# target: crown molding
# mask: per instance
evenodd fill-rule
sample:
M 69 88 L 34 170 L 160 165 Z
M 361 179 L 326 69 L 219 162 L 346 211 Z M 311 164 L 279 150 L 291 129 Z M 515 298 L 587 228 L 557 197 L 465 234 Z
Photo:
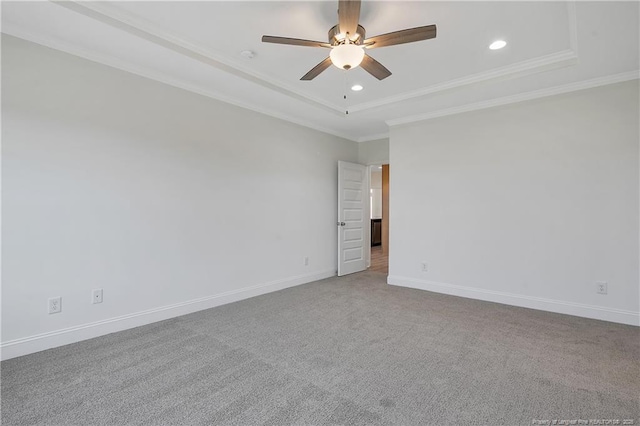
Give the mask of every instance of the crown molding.
M 575 0 L 567 1 L 568 35 L 569 48 L 555 53 L 523 61 L 507 66 L 448 81 L 427 87 L 378 100 L 355 105 L 349 108 L 350 114 L 382 107 L 409 100 L 415 100 L 426 97 L 435 93 L 442 92 L 462 87 L 491 81 L 494 82 L 517 78 L 529 75 L 577 64 L 578 60 L 577 23 Z
M 108 2 L 79 2 L 71 0 L 49 0 L 56 4 L 174 51 L 234 75 L 285 95 L 342 116 L 345 110 L 342 106 L 314 97 L 291 86 L 250 69 L 240 63 L 221 56 L 201 46 L 174 35 L 154 24 L 132 16 L 108 5 Z M 576 64 L 578 60 L 575 0 L 567 2 L 569 49 L 540 57 L 534 58 L 504 67 L 483 72 L 378 100 L 354 105 L 349 108 L 350 114 L 366 111 L 405 101 L 427 97 L 435 93 L 486 82 L 516 78 Z
M 636 79 L 640 79 L 640 69 L 628 72 L 606 76 L 558 86 L 518 94 L 451 108 L 433 111 L 428 113 L 415 115 L 386 121 L 386 124 L 391 127 L 423 121 L 441 117 L 501 106 L 556 95 L 612 84 L 628 81 Z
M 576 53 L 571 50 L 566 50 L 560 52 L 524 61 L 500 68 L 457 79 L 451 80 L 414 91 L 407 92 L 371 102 L 355 105 L 349 108 L 350 114 L 382 107 L 409 100 L 416 100 L 436 93 L 491 81 L 494 82 L 521 77 L 550 70 L 577 64 L 578 57 Z
M 383 139 L 388 139 L 389 137 L 389 132 L 386 132 L 382 133 L 374 134 L 357 138 L 355 141 L 359 143 L 373 141 Z
M 51 37 L 43 37 L 23 30 L 9 23 L 2 24 L 2 33 L 82 58 L 94 62 L 127 72 L 203 96 L 272 117 L 355 142 L 358 140 L 353 136 L 291 116 L 241 101 L 185 82 L 147 68 L 132 65 L 127 62 L 108 55 L 100 54 L 77 47 Z
M 240 63 L 221 56 L 193 43 L 175 36 L 155 25 L 124 13 L 102 2 L 80 2 L 68 0 L 49 0 L 57 5 L 126 32 L 190 58 L 256 84 L 323 110 L 344 117 L 343 107 L 313 97 L 290 86 L 249 69 Z M 361 136 L 349 134 L 300 119 L 291 115 L 272 111 L 226 95 L 221 94 L 148 68 L 137 66 L 112 56 L 97 54 L 62 41 L 27 32 L 7 23 L 3 25 L 2 31 L 10 35 L 125 71 L 230 104 L 355 142 L 365 142 L 389 137 L 388 132 Z M 433 94 L 467 86 L 515 78 L 572 65 L 578 62 L 577 45 L 576 11 L 575 0 L 567 1 L 569 49 L 495 69 L 371 102 L 354 105 L 348 109 L 353 114 L 409 100 L 416 100 Z M 387 125 L 392 126 L 506 104 L 579 89 L 561 89 L 583 84 L 576 83 L 563 86 L 445 109 L 386 121 Z
M 107 6 L 108 2 L 79 2 L 71 0 L 50 0 L 52 3 L 70 10 L 163 47 L 256 84 L 337 115 L 344 115 L 344 108 L 301 92 L 290 86 L 248 69 L 237 62 L 229 60 L 197 45 L 175 36 L 152 24 L 116 10 L 112 7 Z

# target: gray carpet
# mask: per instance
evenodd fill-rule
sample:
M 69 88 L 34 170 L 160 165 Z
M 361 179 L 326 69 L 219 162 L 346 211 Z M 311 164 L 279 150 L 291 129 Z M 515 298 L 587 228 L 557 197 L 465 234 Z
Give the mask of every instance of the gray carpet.
M 196 424 L 255 425 L 396 424 L 409 425 L 478 424 L 531 425 L 534 420 L 631 419 L 638 425 L 640 388 L 640 336 L 638 328 L 389 286 L 382 274 L 367 272 L 341 278 L 333 278 L 289 289 L 154 324 L 2 362 L 2 425 L 52 424 L 61 425 L 183 425 Z

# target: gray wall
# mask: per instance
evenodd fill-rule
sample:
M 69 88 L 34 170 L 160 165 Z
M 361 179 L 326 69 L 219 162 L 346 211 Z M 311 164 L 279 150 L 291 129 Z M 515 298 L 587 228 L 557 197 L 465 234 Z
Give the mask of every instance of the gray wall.
M 637 324 L 639 306 L 639 89 L 637 80 L 614 85 L 391 128 L 390 249 L 390 283 L 554 311 Z M 598 281 L 608 281 L 608 295 L 595 294 Z M 422 272 L 422 262 L 428 263 L 428 272 Z
M 368 165 L 389 164 L 389 138 L 358 143 L 358 163 Z
M 337 160 L 358 161 L 356 143 L 242 109 L 24 41 L 2 35 L 3 246 L 2 321 L 3 357 L 8 357 L 85 338 L 332 275 L 336 271 Z M 63 296 L 63 313 L 48 315 L 47 298 Z M 104 303 L 91 305 L 91 290 L 104 288 Z

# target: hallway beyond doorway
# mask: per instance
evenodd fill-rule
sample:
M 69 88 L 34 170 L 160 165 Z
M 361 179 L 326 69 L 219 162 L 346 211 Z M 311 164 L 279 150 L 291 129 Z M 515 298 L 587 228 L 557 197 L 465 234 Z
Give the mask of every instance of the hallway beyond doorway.
M 383 273 L 388 275 L 388 257 L 385 253 L 384 255 L 382 247 L 381 245 L 371 247 L 371 265 L 369 269 L 371 271 Z

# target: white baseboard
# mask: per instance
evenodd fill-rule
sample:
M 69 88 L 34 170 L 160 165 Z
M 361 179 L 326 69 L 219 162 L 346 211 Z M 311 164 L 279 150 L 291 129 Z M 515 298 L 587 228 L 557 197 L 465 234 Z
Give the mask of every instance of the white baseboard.
M 295 286 L 335 276 L 337 271 L 331 269 L 269 282 L 210 296 L 143 311 L 99 321 L 9 341 L 0 343 L 0 359 L 4 360 L 108 334 L 187 314 L 257 296 Z
M 527 308 L 607 321 L 631 325 L 640 326 L 640 312 L 603 307 L 521 295 L 449 284 L 398 276 L 389 275 L 387 280 L 388 284 L 397 286 L 406 287 L 480 300 Z

